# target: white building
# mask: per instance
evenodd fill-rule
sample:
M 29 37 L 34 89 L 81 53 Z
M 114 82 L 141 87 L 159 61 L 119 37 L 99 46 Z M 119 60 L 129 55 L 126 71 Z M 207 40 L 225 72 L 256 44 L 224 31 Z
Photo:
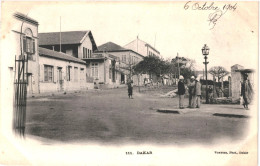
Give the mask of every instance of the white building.
M 69 55 L 51 50 L 39 47 L 39 63 L 40 75 L 39 82 L 40 92 L 55 92 L 62 91 L 81 90 L 85 90 L 89 88 L 93 88 L 93 83 L 87 83 L 86 78 L 87 78 L 86 71 L 86 62 L 84 61 Z
M 144 56 L 156 56 L 160 57 L 160 52 L 149 44 L 149 43 L 146 42 L 141 40 L 137 37 L 136 39 L 129 43 L 124 46 L 124 48 L 133 50 L 134 51 Z

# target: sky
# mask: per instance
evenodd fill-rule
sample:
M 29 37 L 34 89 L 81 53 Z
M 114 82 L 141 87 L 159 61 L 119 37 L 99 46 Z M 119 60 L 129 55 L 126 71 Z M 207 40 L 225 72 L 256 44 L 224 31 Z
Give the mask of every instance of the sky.
M 7 4 L 1 6 L 14 12 L 17 11 L 26 14 L 39 22 L 39 32 L 56 32 L 60 31 L 60 17 L 61 19 L 61 31 L 91 30 L 97 45 L 98 46 L 110 41 L 123 46 L 136 39 L 137 35 L 141 40 L 145 41 L 159 50 L 163 58 L 170 59 L 176 57 L 177 53 L 181 56 L 195 60 L 197 70 L 203 70 L 203 65 L 204 57 L 201 52 L 202 45 L 207 44 L 210 48 L 208 69 L 213 66 L 222 66 L 229 70 L 232 65 L 237 64 L 243 65 L 247 68 L 257 68 L 258 56 L 258 6 L 257 2 L 214 2 L 213 6 L 210 1 L 206 2 L 190 2 L 186 1 L 172 2 L 90 2 L 28 2 L 15 2 L 15 5 Z M 212 8 L 217 8 L 222 12 L 222 16 L 216 20 L 216 25 L 210 24 L 209 16 L 213 16 L 216 11 Z M 202 9 L 204 3 L 206 8 Z

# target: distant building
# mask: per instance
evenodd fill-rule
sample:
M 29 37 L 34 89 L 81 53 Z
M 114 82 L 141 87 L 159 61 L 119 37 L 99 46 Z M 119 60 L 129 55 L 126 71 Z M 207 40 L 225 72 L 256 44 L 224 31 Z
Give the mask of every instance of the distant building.
M 107 77 L 106 82 L 107 83 L 114 83 L 125 84 L 127 81 L 128 77 L 132 77 L 131 78 L 136 86 L 138 83 L 138 79 L 136 75 L 133 75 L 133 71 L 132 67 L 141 61 L 142 61 L 144 56 L 130 49 L 127 49 L 120 46 L 112 42 L 108 42 L 98 47 L 98 51 L 95 52 L 95 54 L 100 55 L 102 55 L 102 57 L 109 57 L 107 56 L 108 54 L 111 58 L 113 55 L 114 62 L 115 64 L 110 63 L 110 65 L 106 67 L 106 72 L 113 73 L 108 75 L 111 77 Z M 140 83 L 142 83 L 144 78 L 141 75 L 139 84 Z M 112 82 L 107 82 L 108 78 L 110 79 L 111 78 Z M 115 65 L 116 69 L 114 71 L 114 67 Z M 115 80 L 114 76 L 115 77 L 117 78 Z
M 124 46 L 124 48 L 133 50 L 134 51 L 144 56 L 156 56 L 160 57 L 160 52 L 149 44 L 149 43 L 146 42 L 141 40 L 137 37 L 136 39 L 129 43 Z

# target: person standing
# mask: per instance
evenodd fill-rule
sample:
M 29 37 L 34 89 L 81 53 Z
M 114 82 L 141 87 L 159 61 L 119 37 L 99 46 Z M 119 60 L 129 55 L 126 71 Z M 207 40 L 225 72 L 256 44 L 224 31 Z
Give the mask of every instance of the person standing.
M 200 108 L 200 104 L 201 92 L 201 87 L 200 78 L 197 77 L 195 83 L 195 102 L 193 103 L 195 103 L 194 107 L 196 104 L 196 108 Z
M 179 108 L 182 109 L 184 108 L 183 104 L 184 100 L 185 89 L 184 82 L 184 77 L 181 75 L 180 75 L 178 84 L 178 88 L 179 102 Z
M 214 103 L 213 102 L 213 89 L 210 85 L 208 91 L 209 94 L 210 104 Z
M 195 83 L 194 79 L 195 81 L 195 77 L 193 76 L 191 76 L 190 83 L 188 85 L 189 101 L 189 105 L 188 108 L 192 108 L 193 103 L 192 102 L 192 98 L 193 94 L 192 94 L 194 91 Z
M 130 80 L 127 85 L 128 85 L 128 94 L 129 100 L 130 98 L 133 99 L 132 94 L 133 96 L 133 82 L 134 81 Z
M 248 109 L 248 105 L 251 101 L 253 92 L 252 91 L 252 87 L 248 79 L 248 77 L 246 73 L 244 76 L 244 79 L 241 85 L 241 96 L 242 96 L 244 101 L 243 105 L 245 109 Z

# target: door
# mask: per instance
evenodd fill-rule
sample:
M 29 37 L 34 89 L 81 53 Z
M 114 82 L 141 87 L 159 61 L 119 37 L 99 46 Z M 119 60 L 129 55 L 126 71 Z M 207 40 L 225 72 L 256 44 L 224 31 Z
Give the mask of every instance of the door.
M 64 89 L 64 82 L 62 76 L 62 68 L 60 67 L 58 67 L 58 81 L 59 87 L 59 91 L 63 91 Z
M 33 94 L 32 81 L 32 74 L 30 73 L 26 74 L 28 75 L 28 82 L 27 87 L 27 91 L 29 94 Z
M 84 75 L 85 71 L 84 73 L 84 68 L 81 68 L 80 71 L 80 89 L 84 89 L 85 87 L 85 73 Z

